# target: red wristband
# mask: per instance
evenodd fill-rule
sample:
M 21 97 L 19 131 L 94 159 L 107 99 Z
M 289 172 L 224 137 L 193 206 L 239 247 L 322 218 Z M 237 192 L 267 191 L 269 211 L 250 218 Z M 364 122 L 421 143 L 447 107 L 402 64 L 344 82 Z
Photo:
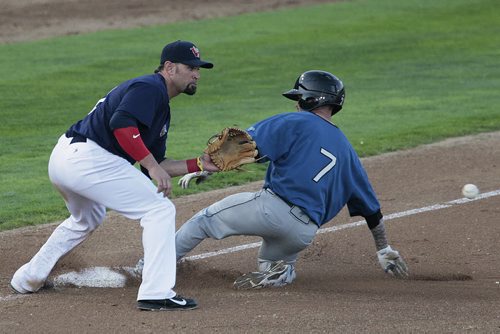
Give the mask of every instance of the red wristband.
M 188 173 L 191 173 L 201 171 L 201 170 L 198 165 L 198 158 L 196 158 L 187 160 L 186 161 Z

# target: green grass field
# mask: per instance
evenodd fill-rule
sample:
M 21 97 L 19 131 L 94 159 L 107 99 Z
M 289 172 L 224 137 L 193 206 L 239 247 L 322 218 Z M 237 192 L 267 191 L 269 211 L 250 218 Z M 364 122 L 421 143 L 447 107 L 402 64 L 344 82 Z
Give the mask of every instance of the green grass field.
M 290 89 L 299 73 L 311 69 L 322 69 L 334 73 L 344 81 L 347 93 L 344 109 L 334 120 L 350 139 L 362 157 L 414 146 L 450 137 L 500 129 L 500 25 L 497 15 L 500 5 L 497 0 L 382 0 L 376 1 L 356 0 L 225 18 L 127 30 L 118 30 L 56 38 L 27 43 L 0 45 L 0 139 L 0 230 L 62 220 L 68 215 L 63 201 L 52 187 L 47 177 L 47 161 L 57 138 L 74 122 L 84 117 L 99 98 L 121 81 L 153 71 L 159 61 L 159 54 L 164 44 L 177 39 L 192 40 L 199 46 L 203 57 L 216 63 L 214 70 L 203 70 L 198 92 L 194 97 L 180 96 L 172 101 L 173 116 L 169 138 L 167 156 L 176 159 L 192 157 L 200 153 L 208 137 L 225 126 L 245 127 L 275 113 L 294 110 L 293 102 L 282 97 L 281 92 Z M 175 186 L 174 196 L 262 179 L 265 166 L 250 166 L 247 172 L 233 172 L 217 175 L 211 181 L 187 191 Z

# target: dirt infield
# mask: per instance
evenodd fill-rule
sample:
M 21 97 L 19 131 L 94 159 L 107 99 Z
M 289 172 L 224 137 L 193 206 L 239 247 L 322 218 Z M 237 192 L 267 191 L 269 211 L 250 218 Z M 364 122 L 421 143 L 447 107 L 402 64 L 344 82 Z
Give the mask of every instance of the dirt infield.
M 500 181 L 498 170 L 500 163 L 500 132 L 451 140 L 411 150 L 364 159 L 364 163 L 381 200 L 391 244 L 404 255 L 411 269 L 411 279 L 404 281 L 389 278 L 378 268 L 373 242 L 366 226 L 347 228 L 318 235 L 312 246 L 301 255 L 298 262 L 298 279 L 286 288 L 255 291 L 238 291 L 231 289 L 232 281 L 240 274 L 255 269 L 256 248 L 184 263 L 179 267 L 177 291 L 198 298 L 200 308 L 194 311 L 157 313 L 140 312 L 134 308 L 138 282 L 130 279 L 124 288 L 81 288 L 65 286 L 28 296 L 13 296 L 6 285 L 16 268 L 29 259 L 44 242 L 55 225 L 9 231 L 0 234 L 1 265 L 0 274 L 0 325 L 3 332 L 92 332 L 115 331 L 149 333 L 171 330 L 182 332 L 381 332 L 491 333 L 500 331 L 500 255 L 498 249 L 500 230 Z M 111 213 L 106 222 L 83 244 L 58 264 L 54 275 L 96 266 L 132 266 L 141 254 L 139 225 Z M 179 224 L 199 209 L 215 200 L 237 191 L 258 189 L 262 184 L 258 183 L 175 199 Z M 257 241 L 247 237 L 235 237 L 221 241 L 205 240 L 192 254 L 199 254 Z M 448 202 L 461 198 L 460 186 L 472 181 L 491 197 L 472 201 Z M 340 227 L 354 221 L 344 212 L 324 228 Z M 407 216 L 399 217 L 391 214 L 406 212 Z
M 410 150 L 362 159 L 381 202 L 390 242 L 407 260 L 411 273 L 410 279 L 402 281 L 389 278 L 378 267 L 373 241 L 366 226 L 346 225 L 360 220 L 348 217 L 345 211 L 322 229 L 311 246 L 299 257 L 296 282 L 286 288 L 236 292 L 231 286 L 234 279 L 241 274 L 255 269 L 257 247 L 191 261 L 179 265 L 176 291 L 199 300 L 198 310 L 182 312 L 139 312 L 134 305 L 139 281 L 130 278 L 123 288 L 93 288 L 64 285 L 29 296 L 13 295 L 7 286 L 12 274 L 36 252 L 55 228 L 53 224 L 4 232 L 0 233 L 0 333 L 132 332 L 137 333 L 179 332 L 202 333 L 308 332 L 315 333 L 399 333 L 414 332 L 437 333 L 500 333 L 500 132 L 448 140 Z M 131 16 L 140 24 L 164 22 L 152 14 L 177 13 L 176 19 L 184 18 L 185 8 L 166 1 L 139 2 L 135 1 L 100 1 L 11 0 L 0 3 L 0 41 L 24 40 L 49 36 L 51 31 L 60 34 L 90 31 L 117 25 L 93 22 L 97 16 L 109 17 L 109 22 Z M 141 255 L 140 228 L 137 222 L 124 219 L 111 211 L 106 221 L 92 236 L 58 264 L 52 276 L 93 267 L 132 267 Z M 302 1 L 211 1 L 207 3 L 200 0 L 196 15 L 203 17 L 240 13 L 247 10 L 266 9 L 283 5 L 299 5 Z M 258 190 L 262 183 L 257 183 L 174 199 L 179 225 L 201 208 L 233 192 Z M 191 255 L 201 254 L 259 241 L 248 237 L 235 237 L 221 241 L 205 240 Z M 485 197 L 472 201 L 461 200 L 461 186 L 467 182 L 479 186 Z M 51 18 L 38 18 L 47 25 L 41 28 L 34 17 L 37 12 L 50 14 Z M 68 13 L 77 8 L 79 17 L 72 22 L 67 21 Z M 79 10 L 84 4 L 93 6 Z

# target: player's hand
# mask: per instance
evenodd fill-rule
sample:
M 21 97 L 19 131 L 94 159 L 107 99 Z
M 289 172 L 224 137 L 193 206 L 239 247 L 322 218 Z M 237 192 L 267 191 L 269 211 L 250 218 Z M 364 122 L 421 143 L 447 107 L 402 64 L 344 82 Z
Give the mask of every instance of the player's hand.
M 398 251 L 392 249 L 391 246 L 387 246 L 387 247 L 378 251 L 377 254 L 378 260 L 380 264 L 385 272 L 398 278 L 408 278 L 408 268 L 406 264 L 400 255 Z
M 219 172 L 220 170 L 212 161 L 210 157 L 207 153 L 204 153 L 200 158 L 201 163 L 203 167 L 203 171 L 211 172 Z
M 189 183 L 194 179 L 196 179 L 195 183 L 198 184 L 206 180 L 213 173 L 206 171 L 199 171 L 197 172 L 189 173 L 184 175 L 184 176 L 179 179 L 178 184 L 181 188 L 186 189 L 189 187 Z
M 156 165 L 149 170 L 149 174 L 152 179 L 156 181 L 157 185 L 157 192 L 159 193 L 163 193 L 163 196 L 166 197 L 170 195 L 172 186 L 171 185 L 171 178 L 169 174 L 159 165 Z

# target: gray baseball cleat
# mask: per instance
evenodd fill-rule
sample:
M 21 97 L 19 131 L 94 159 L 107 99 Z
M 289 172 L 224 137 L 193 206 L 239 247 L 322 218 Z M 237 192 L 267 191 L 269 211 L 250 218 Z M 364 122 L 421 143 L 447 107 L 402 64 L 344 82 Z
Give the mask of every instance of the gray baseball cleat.
M 266 287 L 280 287 L 291 283 L 295 279 L 296 275 L 295 270 L 293 265 L 289 264 L 282 260 L 275 262 L 271 265 L 269 270 L 261 272 L 251 272 L 243 275 L 236 279 L 233 285 L 234 288 L 239 290 L 252 289 L 256 289 Z

